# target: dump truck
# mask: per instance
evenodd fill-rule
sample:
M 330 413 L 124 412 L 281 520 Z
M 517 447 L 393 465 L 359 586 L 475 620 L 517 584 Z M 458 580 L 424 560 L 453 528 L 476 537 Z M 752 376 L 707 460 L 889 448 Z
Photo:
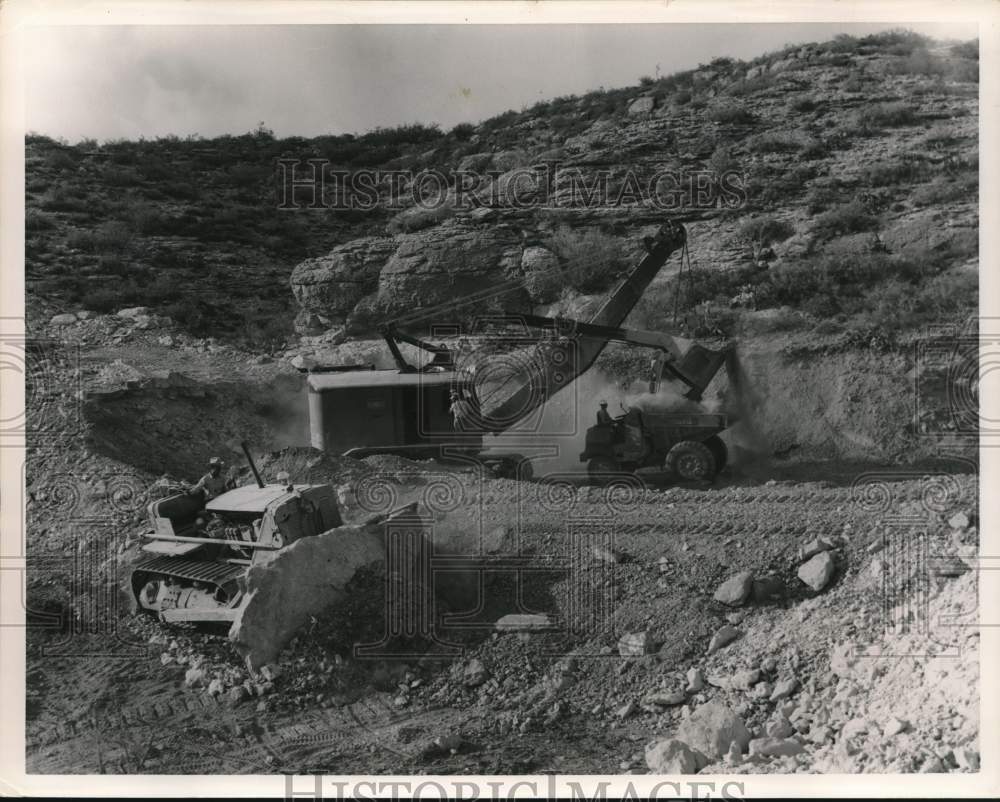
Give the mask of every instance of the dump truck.
M 535 332 L 533 343 L 520 351 L 512 369 L 500 381 L 481 365 L 458 364 L 449 347 L 406 334 L 396 323 L 381 330 L 397 368 L 377 371 L 373 366 L 336 366 L 306 371 L 312 447 L 358 458 L 386 452 L 417 459 L 457 455 L 483 463 L 500 475 L 531 478 L 530 460 L 487 438 L 511 431 L 592 367 L 608 343 L 616 340 L 659 349 L 661 374 L 679 380 L 699 395 L 726 361 L 727 354 L 663 333 L 634 331 L 619 328 L 663 266 L 686 243 L 686 231 L 681 223 L 668 220 L 653 237 L 644 238 L 644 257 L 622 278 L 589 321 L 530 315 L 497 316 L 488 322 L 514 330 Z M 473 425 L 458 432 L 450 411 L 454 393 L 469 403 Z M 401 341 L 431 353 L 432 358 L 420 368 L 407 362 L 398 346 Z M 618 467 L 644 462 L 611 447 L 609 454 L 618 453 Z M 701 438 L 702 422 L 685 439 Z M 710 428 L 723 429 L 727 422 L 716 418 Z
M 728 427 L 728 418 L 725 414 L 706 413 L 659 412 L 633 407 L 607 424 L 590 427 L 587 431 L 585 449 L 578 458 L 587 464 L 588 474 L 595 483 L 604 483 L 615 475 L 648 467 L 661 468 L 684 480 L 711 480 L 726 466 L 728 449 L 718 434 Z
M 130 580 L 135 606 L 165 622 L 233 622 L 243 599 L 246 572 L 253 566 L 268 562 L 275 553 L 302 538 L 315 536 L 342 524 L 335 491 L 331 485 L 266 484 L 255 467 L 247 446 L 242 444 L 257 483 L 232 489 L 206 501 L 201 491 L 173 493 L 148 505 L 149 529 L 142 533 L 141 557 L 131 572 Z

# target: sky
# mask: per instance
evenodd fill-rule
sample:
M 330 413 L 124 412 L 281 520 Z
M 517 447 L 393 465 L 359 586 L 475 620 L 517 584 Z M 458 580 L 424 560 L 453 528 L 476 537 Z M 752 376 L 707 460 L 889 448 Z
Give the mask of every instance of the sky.
M 721 55 L 745 60 L 788 44 L 827 40 L 840 33 L 862 35 L 900 25 L 829 23 L 766 24 L 524 25 L 72 26 L 33 28 L 24 39 L 26 130 L 76 142 L 85 137 L 101 140 L 149 138 L 171 134 L 211 136 L 246 133 L 262 122 L 280 137 L 351 133 L 416 122 L 448 128 L 559 96 L 637 84 L 640 76 L 665 75 L 704 64 Z M 977 34 L 973 25 L 903 25 L 939 38 L 970 39 Z

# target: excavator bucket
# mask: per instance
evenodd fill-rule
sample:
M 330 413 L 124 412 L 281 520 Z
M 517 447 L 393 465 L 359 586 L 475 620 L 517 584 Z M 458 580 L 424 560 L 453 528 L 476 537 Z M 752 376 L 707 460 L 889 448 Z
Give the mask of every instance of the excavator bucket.
M 689 391 L 685 394 L 688 399 L 700 401 L 704 391 L 730 357 L 731 349 L 716 351 L 697 344 L 692 344 L 678 365 L 673 368 L 678 373 L 682 374 L 690 385 Z

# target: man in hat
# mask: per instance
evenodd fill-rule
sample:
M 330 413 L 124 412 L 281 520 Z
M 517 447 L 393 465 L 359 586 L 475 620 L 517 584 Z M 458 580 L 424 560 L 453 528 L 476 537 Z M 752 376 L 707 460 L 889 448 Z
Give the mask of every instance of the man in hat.
M 276 480 L 278 484 L 285 488 L 288 492 L 292 492 L 294 488 L 290 478 L 290 475 L 288 471 L 282 470 L 277 473 Z
M 612 419 L 607 410 L 608 402 L 602 400 L 600 403 L 600 407 L 597 413 L 597 424 L 600 426 L 610 426 L 612 423 Z
M 209 473 L 205 474 L 188 492 L 194 494 L 201 491 L 206 502 L 229 489 L 230 483 L 226 478 L 222 476 L 223 461 L 217 457 L 212 457 L 209 461 Z

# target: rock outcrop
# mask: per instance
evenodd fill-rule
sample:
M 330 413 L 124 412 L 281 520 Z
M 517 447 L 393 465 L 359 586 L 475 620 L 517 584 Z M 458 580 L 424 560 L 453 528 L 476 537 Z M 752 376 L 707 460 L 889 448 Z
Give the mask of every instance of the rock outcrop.
M 325 256 L 307 260 L 296 266 L 291 277 L 291 287 L 295 298 L 302 310 L 296 323 L 301 333 L 316 333 L 303 330 L 309 327 L 309 315 L 315 315 L 319 324 L 325 327 L 343 323 L 349 313 L 362 298 L 376 290 L 380 271 L 395 251 L 395 239 L 388 237 L 364 237 L 338 246 Z
M 519 230 L 510 225 L 477 225 L 462 219 L 452 219 L 432 228 L 398 236 L 396 249 L 380 270 L 374 292 L 360 301 L 348 318 L 348 329 L 353 332 L 363 331 L 388 318 L 421 307 L 433 306 L 482 291 L 507 279 L 521 277 L 522 239 Z M 499 291 L 476 304 L 463 306 L 460 314 L 471 315 L 477 312 L 528 311 L 531 303 L 524 288 L 516 287 L 513 291 Z

